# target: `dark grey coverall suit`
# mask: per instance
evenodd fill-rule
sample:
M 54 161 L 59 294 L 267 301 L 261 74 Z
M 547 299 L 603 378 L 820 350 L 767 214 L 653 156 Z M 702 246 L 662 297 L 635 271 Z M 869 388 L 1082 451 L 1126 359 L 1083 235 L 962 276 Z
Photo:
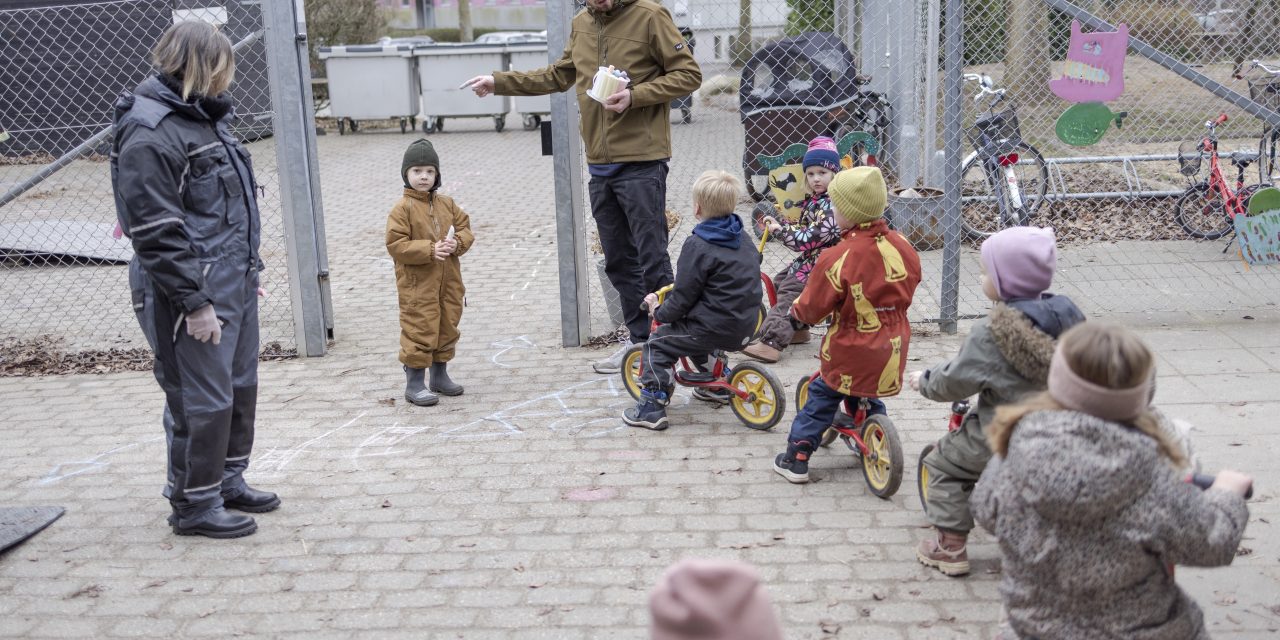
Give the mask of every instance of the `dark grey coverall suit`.
M 189 103 L 153 76 L 116 103 L 115 135 L 111 158 L 111 171 L 119 224 L 136 251 L 128 271 L 133 307 L 155 357 L 154 373 L 166 397 L 164 424 L 168 443 L 168 482 L 164 490 L 182 527 L 197 525 L 204 515 L 246 490 L 242 475 L 249 463 L 254 436 L 259 342 L 257 292 L 262 264 L 259 256 L 260 222 L 250 156 L 227 128 L 233 115 L 229 110 L 212 117 L 201 102 Z M 186 315 L 212 302 L 222 329 L 220 344 L 202 343 L 186 333 Z

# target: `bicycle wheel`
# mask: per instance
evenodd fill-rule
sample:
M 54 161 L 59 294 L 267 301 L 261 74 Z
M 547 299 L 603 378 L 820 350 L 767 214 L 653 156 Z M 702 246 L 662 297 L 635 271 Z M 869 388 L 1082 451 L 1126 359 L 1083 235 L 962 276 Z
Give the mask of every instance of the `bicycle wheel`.
M 1199 183 L 1188 188 L 1179 198 L 1176 204 L 1175 220 L 1190 237 L 1199 239 L 1212 240 L 1220 238 L 1232 229 L 1232 221 L 1225 211 L 1223 202 L 1216 192 L 1211 191 L 1206 183 Z
M 936 446 L 935 444 L 929 444 L 920 453 L 917 466 L 917 477 L 918 493 L 923 511 L 927 514 L 928 510 L 928 483 L 929 475 L 928 470 L 924 462 L 926 457 L 933 451 Z
M 773 373 L 761 365 L 751 362 L 741 362 L 733 368 L 729 383 L 732 387 L 746 392 L 748 397 L 744 399 L 735 395 L 731 399 L 730 405 L 735 415 L 748 427 L 757 430 L 767 430 L 778 424 L 785 412 L 785 394 L 782 386 Z
M 624 354 L 620 370 L 623 380 L 623 385 L 634 400 L 638 401 L 641 396 L 642 386 L 640 380 L 643 344 L 634 344 Z
M 894 495 L 900 486 L 904 465 L 901 443 L 895 427 L 886 415 L 869 415 L 863 424 L 862 437 L 869 451 L 862 458 L 864 479 L 873 494 L 883 499 L 887 499 Z
M 1047 165 L 1039 151 L 1025 142 L 1020 142 L 1010 155 L 1018 155 L 1018 163 L 1007 167 L 1000 167 L 1000 171 L 994 175 L 978 155 L 973 155 L 963 167 L 961 189 L 962 202 L 961 225 L 966 238 L 981 240 L 1009 226 L 1026 225 L 1044 203 L 1049 181 Z M 1006 170 L 1011 168 L 1017 180 L 1016 195 L 1008 188 Z M 1006 213 L 1002 216 L 1001 205 L 1003 200 Z
M 757 318 L 757 323 L 752 335 L 752 340 L 758 339 L 761 334 L 765 319 L 770 309 L 769 309 L 768 305 L 762 302 L 758 311 Z
M 1258 163 L 1259 173 L 1259 182 L 1265 184 L 1274 184 L 1278 178 L 1277 173 L 1280 169 L 1277 165 L 1277 148 L 1280 144 L 1280 129 L 1266 128 L 1260 138 Z

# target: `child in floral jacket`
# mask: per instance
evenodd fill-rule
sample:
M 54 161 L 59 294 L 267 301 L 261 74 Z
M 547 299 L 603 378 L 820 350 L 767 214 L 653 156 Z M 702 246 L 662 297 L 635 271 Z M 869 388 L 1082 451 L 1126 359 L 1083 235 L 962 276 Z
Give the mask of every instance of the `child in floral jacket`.
M 743 354 L 766 363 L 777 362 L 788 345 L 806 343 L 810 340 L 808 328 L 795 329 L 789 317 L 791 306 L 804 288 L 808 276 L 823 249 L 835 245 L 840 239 L 840 232 L 828 193 L 828 186 L 842 168 L 834 140 L 828 137 L 819 137 L 812 140 L 802 162 L 809 194 L 803 202 L 803 210 L 796 223 L 782 222 L 768 216 L 765 221 L 771 232 L 785 247 L 800 254 L 774 277 L 777 301 L 764 320 L 759 338 L 743 350 Z

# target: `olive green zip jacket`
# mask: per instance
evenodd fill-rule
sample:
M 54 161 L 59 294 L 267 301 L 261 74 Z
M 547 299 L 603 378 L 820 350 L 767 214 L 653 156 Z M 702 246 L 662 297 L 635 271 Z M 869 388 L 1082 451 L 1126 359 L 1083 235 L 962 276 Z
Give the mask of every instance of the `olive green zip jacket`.
M 526 72 L 494 72 L 496 94 L 521 96 L 542 95 L 574 88 L 581 113 L 581 133 L 589 163 L 600 164 L 657 160 L 671 158 L 670 114 L 669 103 L 674 99 L 691 93 L 700 87 L 702 75 L 689 47 L 664 7 L 650 0 L 618 0 L 612 11 L 600 13 L 587 9 L 573 19 L 569 41 L 561 58 L 548 67 Z M 631 80 L 632 104 L 621 114 L 609 111 L 587 95 L 598 67 L 611 65 L 627 72 Z

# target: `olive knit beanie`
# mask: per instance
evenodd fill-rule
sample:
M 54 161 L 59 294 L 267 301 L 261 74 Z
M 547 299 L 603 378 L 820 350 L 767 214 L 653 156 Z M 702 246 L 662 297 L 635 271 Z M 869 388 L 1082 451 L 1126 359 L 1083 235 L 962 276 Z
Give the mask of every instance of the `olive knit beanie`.
M 411 188 L 407 176 L 408 169 L 415 166 L 427 166 L 434 167 L 437 171 L 436 181 L 431 191 L 437 190 L 441 186 L 440 168 L 438 155 L 429 141 L 425 139 L 419 139 L 410 144 L 403 157 L 401 171 L 402 179 L 406 188 Z
M 837 215 L 855 224 L 870 222 L 882 217 L 887 203 L 887 188 L 881 172 L 877 167 L 862 166 L 848 169 L 838 172 L 828 187 L 828 193 Z

